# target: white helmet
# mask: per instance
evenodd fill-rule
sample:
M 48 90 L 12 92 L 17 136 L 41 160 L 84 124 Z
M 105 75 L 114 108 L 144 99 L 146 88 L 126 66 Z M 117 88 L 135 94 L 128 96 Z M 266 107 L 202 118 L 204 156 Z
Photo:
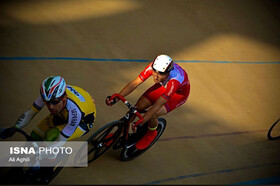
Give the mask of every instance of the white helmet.
M 43 100 L 48 101 L 62 97 L 65 93 L 66 89 L 66 83 L 64 79 L 60 76 L 51 76 L 47 78 L 43 81 L 43 82 L 41 86 L 40 92 L 43 99 Z
M 170 73 L 170 72 L 173 68 L 173 61 L 169 56 L 162 54 L 160 55 L 158 55 L 153 62 L 152 67 L 154 71 L 155 69 L 155 71 L 163 74 L 167 74 Z

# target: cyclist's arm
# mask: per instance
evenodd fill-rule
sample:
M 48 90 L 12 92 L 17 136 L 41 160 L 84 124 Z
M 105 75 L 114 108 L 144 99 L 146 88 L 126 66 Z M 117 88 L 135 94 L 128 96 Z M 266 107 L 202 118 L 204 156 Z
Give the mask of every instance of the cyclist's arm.
M 64 128 L 63 128 L 55 142 L 50 146 L 53 147 L 59 147 L 63 146 L 70 137 L 75 131 L 79 124 L 82 118 L 82 114 L 79 108 L 79 107 L 76 106 L 76 104 L 68 99 L 67 102 L 68 118 L 68 122 Z
M 75 131 L 79 124 L 82 118 L 82 114 L 79 108 L 79 107 L 76 106 L 74 102 L 73 102 L 68 99 L 67 102 L 68 118 L 68 122 L 64 128 L 62 130 L 56 140 L 51 146 L 52 147 L 59 147 L 63 146 L 70 137 Z
M 152 75 L 152 71 L 153 71 L 151 66 L 152 64 L 151 62 L 138 76 L 137 78 L 130 82 L 121 90 L 119 94 L 123 96 L 124 97 L 128 95 L 132 92 L 141 84 Z
M 30 109 L 28 110 L 21 115 L 18 119 L 14 127 L 22 129 L 20 128 L 22 128 L 27 125 L 38 112 L 32 109 Z
M 124 97 L 128 95 L 136 89 L 139 85 L 143 83 L 143 80 L 138 76 L 137 78 L 127 84 L 119 93 L 120 95 Z
M 67 105 L 66 107 L 68 111 L 68 122 L 64 128 L 62 130 L 57 140 L 57 141 L 61 141 L 65 140 L 66 141 L 75 131 L 82 119 L 82 113 L 79 107 L 72 101 L 68 99 L 67 101 Z
M 28 124 L 39 111 L 43 108 L 44 104 L 44 103 L 40 95 L 39 96 L 35 101 L 31 107 L 30 109 L 29 109 L 20 116 L 17 121 L 14 127 L 22 129 L 20 128 L 22 128 Z

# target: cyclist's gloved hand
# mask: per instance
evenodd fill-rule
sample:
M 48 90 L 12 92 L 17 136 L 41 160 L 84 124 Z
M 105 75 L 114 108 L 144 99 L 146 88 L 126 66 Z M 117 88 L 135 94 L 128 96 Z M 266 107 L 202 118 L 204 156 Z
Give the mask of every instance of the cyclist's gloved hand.
M 10 137 L 14 135 L 16 131 L 14 127 L 9 127 L 11 128 L 2 128 L 0 133 L 0 137 L 3 139 L 9 138 Z
M 111 96 L 108 96 L 105 101 L 105 103 L 109 106 L 110 106 L 114 105 L 117 101 L 117 99 L 115 98 L 112 100 L 110 100 Z

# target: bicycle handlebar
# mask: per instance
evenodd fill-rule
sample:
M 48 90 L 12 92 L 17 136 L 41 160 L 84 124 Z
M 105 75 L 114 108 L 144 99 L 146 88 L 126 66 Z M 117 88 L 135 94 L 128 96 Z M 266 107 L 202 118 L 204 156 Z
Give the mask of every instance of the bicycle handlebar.
M 22 134 L 27 140 L 28 141 L 33 141 L 32 137 L 29 135 L 24 131 L 18 128 L 15 128 L 15 131 Z
M 14 131 L 19 133 L 23 135 L 26 139 L 28 141 L 33 141 L 32 137 L 29 135 L 24 131 L 18 128 L 13 128 Z M 2 128 L 0 132 L 0 134 L 3 132 L 4 128 Z
M 136 108 L 131 105 L 124 97 L 116 93 L 112 95 L 110 99 L 110 101 L 116 98 L 118 98 L 124 103 L 125 103 L 126 106 L 140 119 L 134 124 L 135 127 L 139 125 L 143 120 L 143 116 L 138 112 Z

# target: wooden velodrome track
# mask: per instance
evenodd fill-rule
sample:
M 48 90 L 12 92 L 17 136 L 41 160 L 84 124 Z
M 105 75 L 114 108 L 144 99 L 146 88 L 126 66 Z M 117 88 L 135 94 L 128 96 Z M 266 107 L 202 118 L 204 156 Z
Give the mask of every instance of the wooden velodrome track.
M 85 140 L 96 130 L 107 123 L 120 118 L 126 111 L 126 107 L 119 103 L 113 107 L 106 106 L 104 102 L 106 96 L 119 91 L 126 83 L 135 78 L 149 62 L 135 62 L 134 60 L 152 60 L 157 54 L 166 53 L 188 72 L 191 83 L 191 93 L 188 101 L 183 106 L 166 116 L 168 126 L 160 141 L 142 156 L 132 161 L 124 162 L 119 160 L 120 151 L 110 151 L 86 168 L 64 168 L 51 184 L 144 184 L 148 183 L 163 184 L 216 184 L 253 183 L 252 180 L 267 183 L 275 178 L 279 180 L 280 166 L 279 154 L 280 150 L 279 141 L 267 141 L 266 132 L 273 122 L 280 117 L 280 36 L 280 5 L 278 1 L 236 0 L 144 0 L 140 1 L 134 0 L 54 0 L 46 1 L 29 0 L 25 1 L 0 1 L 0 74 L 1 80 L 0 107 L 1 127 L 12 126 L 16 120 L 33 102 L 38 95 L 40 83 L 49 75 L 62 75 L 69 84 L 77 85 L 85 89 L 94 97 L 97 107 L 97 120 L 92 132 L 80 140 Z M 153 82 L 149 80 L 126 98 L 134 104 L 137 99 Z M 47 112 L 46 108 L 25 128 L 29 133 L 35 125 Z

